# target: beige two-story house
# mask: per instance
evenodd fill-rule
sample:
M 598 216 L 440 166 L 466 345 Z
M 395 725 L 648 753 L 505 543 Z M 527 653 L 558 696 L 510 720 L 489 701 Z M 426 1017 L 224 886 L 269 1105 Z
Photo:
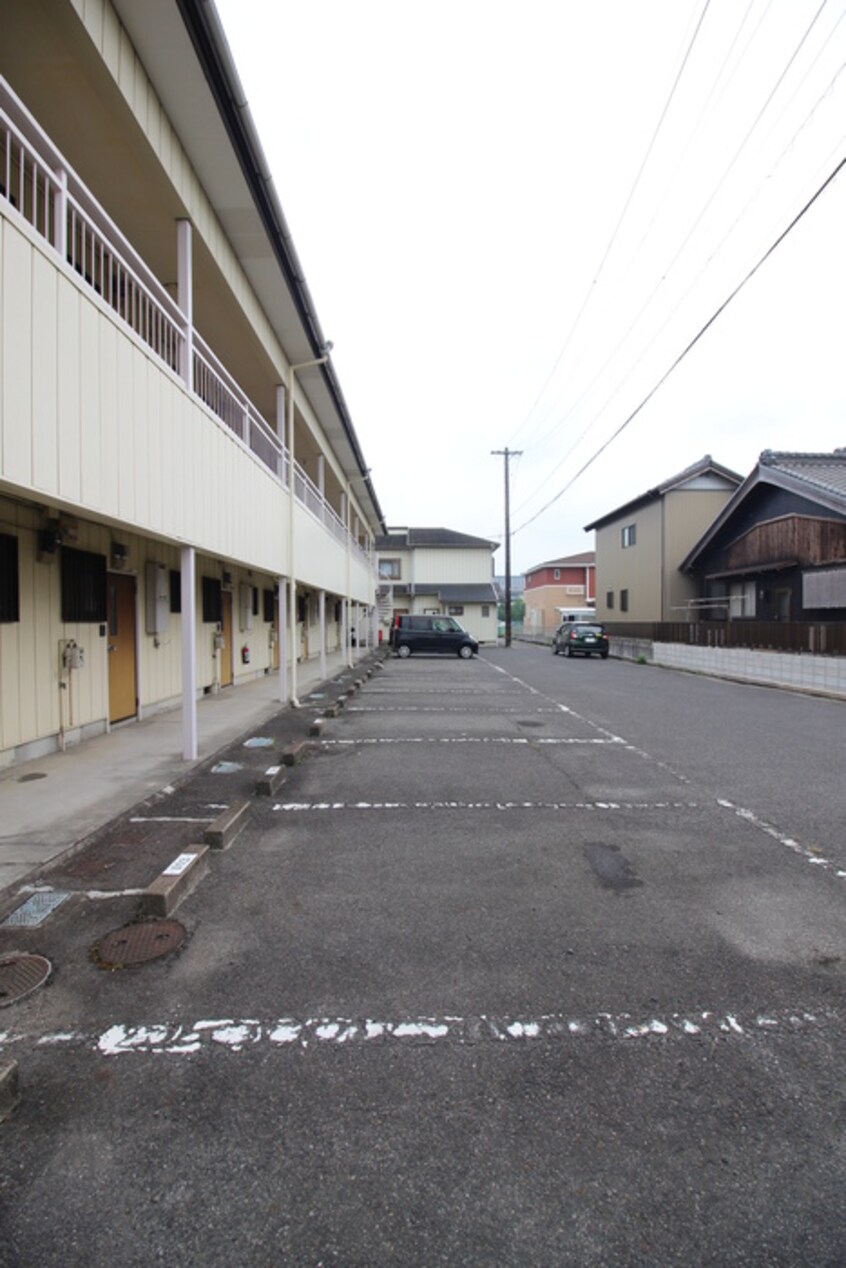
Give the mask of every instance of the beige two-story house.
M 587 525 L 585 531 L 596 532 L 596 616 L 603 622 L 649 622 L 686 620 L 699 591 L 693 580 L 679 570 L 681 563 L 742 482 L 742 476 L 714 462 L 709 454 L 697 463 Z

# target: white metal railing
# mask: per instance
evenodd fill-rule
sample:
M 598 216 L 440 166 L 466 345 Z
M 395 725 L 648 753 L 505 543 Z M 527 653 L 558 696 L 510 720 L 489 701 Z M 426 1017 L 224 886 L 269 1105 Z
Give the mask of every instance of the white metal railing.
M 202 338 L 194 330 L 193 339 L 193 388 L 195 393 L 247 446 L 267 466 L 274 472 L 285 486 L 289 485 L 289 465 L 287 448 Z
M 170 370 L 186 379 L 187 322 L 176 303 L 76 174 L 0 75 L 0 198 L 5 199 Z M 194 393 L 287 487 L 291 487 L 289 453 L 285 445 L 195 329 L 192 333 L 193 356 L 192 381 Z M 294 462 L 293 494 L 337 540 L 369 565 L 372 555 L 363 550 L 332 506 L 299 464 Z

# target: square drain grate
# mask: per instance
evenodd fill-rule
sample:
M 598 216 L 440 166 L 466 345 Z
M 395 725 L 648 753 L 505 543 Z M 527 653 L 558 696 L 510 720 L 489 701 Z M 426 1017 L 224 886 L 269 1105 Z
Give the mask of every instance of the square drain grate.
M 3 926 L 32 927 L 37 927 L 59 906 L 70 896 L 69 892 L 59 891 L 36 892 L 2 922 Z

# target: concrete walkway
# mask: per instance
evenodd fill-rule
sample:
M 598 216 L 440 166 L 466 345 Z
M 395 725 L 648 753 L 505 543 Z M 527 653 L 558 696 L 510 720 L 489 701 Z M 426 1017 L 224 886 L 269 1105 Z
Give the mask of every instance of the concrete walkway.
M 181 709 L 177 708 L 135 723 L 127 724 L 71 748 L 10 767 L 0 772 L 0 892 L 12 885 L 152 793 L 181 779 L 200 763 L 245 732 L 280 712 L 278 675 L 273 674 L 214 696 L 204 697 L 198 704 L 198 762 L 183 761 Z M 298 693 L 302 708 L 309 705 L 309 693 L 320 689 L 320 663 L 316 660 L 298 665 Z M 327 656 L 327 674 L 329 680 L 344 668 L 340 652 Z

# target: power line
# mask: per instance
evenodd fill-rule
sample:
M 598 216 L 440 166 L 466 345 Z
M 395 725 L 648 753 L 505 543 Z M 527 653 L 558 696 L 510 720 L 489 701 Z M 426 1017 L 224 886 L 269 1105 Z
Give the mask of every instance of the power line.
M 558 355 L 537 396 L 524 419 L 512 437 L 512 442 L 530 419 L 568 349 L 582 317 L 590 302 L 594 290 L 599 281 L 618 236 L 658 137 L 701 28 L 711 0 L 705 0 L 702 11 L 646 151 L 600 262 Z
M 846 158 L 842 158 L 823 183 L 759 259 L 684 348 L 637 406 L 562 488 L 529 519 L 514 530 L 515 535 L 530 525 L 555 503 L 619 436 L 639 414 L 746 285 L 781 244 L 846 166 Z
M 821 103 L 832 93 L 837 82 L 846 69 L 845 64 L 840 66 L 832 80 L 814 104 L 755 191 L 705 261 L 704 265 L 639 354 L 638 361 L 648 352 L 712 264 L 747 214 L 762 190 L 770 181 L 804 129 L 809 125 Z M 662 275 L 634 318 L 588 384 L 569 408 L 566 413 L 536 444 L 541 445 L 561 427 L 589 394 L 623 347 L 666 280 Z M 629 379 L 635 367 L 631 366 L 591 420 L 573 441 L 561 458 L 535 489 L 518 505 L 517 510 L 522 510 L 550 481 L 597 422 L 607 407 Z M 837 152 L 842 144 L 842 137 L 831 153 Z

